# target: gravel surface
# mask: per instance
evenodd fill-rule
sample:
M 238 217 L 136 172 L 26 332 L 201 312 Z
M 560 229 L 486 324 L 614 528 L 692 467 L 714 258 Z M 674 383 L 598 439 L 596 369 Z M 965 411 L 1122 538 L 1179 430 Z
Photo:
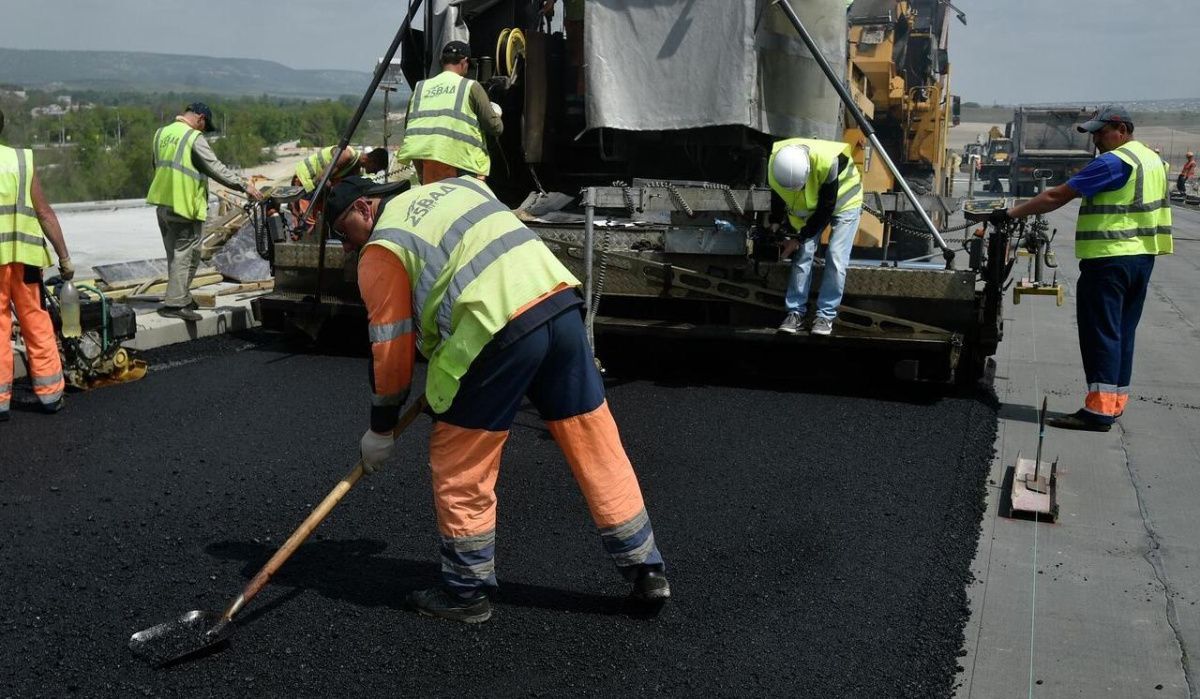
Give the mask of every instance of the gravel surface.
M 477 628 L 420 617 L 402 608 L 405 591 L 437 582 L 436 535 L 427 468 L 428 419 L 420 419 L 400 441 L 400 455 L 389 471 L 363 480 L 240 618 L 229 649 L 164 671 L 145 667 L 126 647 L 130 634 L 197 608 L 220 611 L 351 465 L 366 418 L 365 358 L 293 353 L 266 334 L 210 339 L 148 353 L 154 367 L 144 381 L 69 396 L 66 411 L 52 418 L 16 406 L 11 423 L 0 424 L 0 696 L 252 695 L 587 695 L 946 696 L 954 687 L 967 607 L 966 593 L 996 429 L 995 404 L 982 394 L 941 397 L 909 388 L 835 387 L 827 382 L 709 379 L 610 377 L 609 399 L 643 486 L 661 549 L 667 558 L 674 599 L 656 620 L 630 617 L 621 600 L 627 589 L 603 556 L 583 502 L 556 446 L 531 409 L 518 415 L 500 480 L 498 563 L 501 587 L 492 621 Z

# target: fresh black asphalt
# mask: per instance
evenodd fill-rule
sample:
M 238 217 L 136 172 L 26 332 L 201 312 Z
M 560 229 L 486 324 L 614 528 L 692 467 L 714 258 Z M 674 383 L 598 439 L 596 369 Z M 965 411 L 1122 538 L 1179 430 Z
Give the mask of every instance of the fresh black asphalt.
M 609 566 L 563 458 L 532 410 L 521 413 L 508 443 L 499 487 L 498 594 L 493 620 L 477 628 L 420 617 L 402 607 L 405 591 L 437 583 L 436 536 L 427 467 L 428 418 L 421 418 L 399 441 L 399 455 L 386 473 L 365 478 L 239 618 L 230 648 L 163 671 L 144 666 L 126 647 L 130 634 L 197 608 L 220 611 L 355 460 L 358 437 L 368 421 L 364 356 L 297 353 L 267 333 L 205 340 L 147 353 L 155 369 L 142 381 L 69 396 L 65 412 L 51 418 L 17 405 L 0 438 L 0 696 L 566 696 L 587 695 L 927 697 L 951 694 L 967 611 L 966 585 L 976 544 L 996 426 L 994 403 L 984 394 L 930 392 L 903 386 L 847 385 L 843 379 L 773 381 L 709 377 L 701 360 L 687 370 L 641 377 L 609 375 L 609 400 L 640 478 L 660 546 L 667 559 L 674 599 L 654 620 L 630 615 L 621 601 L 627 587 Z

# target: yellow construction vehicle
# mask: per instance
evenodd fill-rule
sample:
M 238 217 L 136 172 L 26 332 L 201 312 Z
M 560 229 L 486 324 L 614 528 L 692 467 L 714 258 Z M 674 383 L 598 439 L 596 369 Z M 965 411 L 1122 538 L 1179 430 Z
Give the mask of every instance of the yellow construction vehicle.
M 408 18 L 392 46 L 404 45 L 403 69 L 410 86 L 440 70 L 440 48 L 449 39 L 469 41 L 472 74 L 503 109 L 504 134 L 488 143 L 492 165 L 486 183 L 583 282 L 588 322 L 601 346 L 607 337 L 735 338 L 789 349 L 789 363 L 802 351 L 863 355 L 903 376 L 941 381 L 978 375 L 1002 336 L 1001 302 L 1010 268 L 1008 230 L 945 238 L 934 223 L 958 207 L 942 195 L 952 174 L 946 158 L 946 132 L 955 117 L 948 82 L 946 0 L 857 0 L 848 13 L 844 0 L 735 0 L 689 6 L 675 13 L 635 0 L 582 4 L 582 14 L 567 18 L 565 35 L 546 19 L 542 0 L 465 0 L 431 7 L 419 32 Z M 887 223 L 865 232 L 849 268 L 835 336 L 778 335 L 791 263 L 780 259 L 782 204 L 768 189 L 766 170 L 773 142 L 796 135 L 836 141 L 847 136 L 868 179 L 865 208 Z M 363 323 L 353 259 L 318 229 L 310 235 L 279 241 L 270 252 L 276 290 L 254 301 L 255 314 L 269 327 L 301 328 L 314 337 L 344 335 L 342 322 Z M 856 95 L 849 95 L 842 78 L 850 65 Z
M 948 196 L 954 175 L 947 153 L 948 129 L 958 121 L 959 99 L 950 93 L 950 67 L 947 53 L 949 12 L 955 8 L 942 0 L 855 0 L 848 11 L 848 83 L 855 102 L 874 126 L 879 139 L 915 191 L 921 195 Z M 908 229 L 892 231 L 882 216 L 863 216 L 856 245 L 867 247 L 893 247 L 900 260 L 930 248 L 928 236 L 912 238 Z M 870 146 L 861 129 L 847 116 L 844 140 L 854 147 L 855 158 L 864 176 L 864 191 L 880 193 L 897 191 L 897 182 L 890 172 L 873 161 Z M 936 222 L 945 221 L 941 205 L 931 207 Z M 868 212 L 883 213 L 867 200 Z

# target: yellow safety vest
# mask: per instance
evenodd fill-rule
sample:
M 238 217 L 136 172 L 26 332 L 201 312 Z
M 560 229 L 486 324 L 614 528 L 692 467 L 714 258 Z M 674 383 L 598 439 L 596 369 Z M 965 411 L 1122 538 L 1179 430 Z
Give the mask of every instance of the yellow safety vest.
M 470 172 L 486 176 L 490 171 L 490 159 L 481 129 L 469 97 L 473 81 L 449 71 L 444 71 L 436 77 L 419 82 L 415 88 L 409 105 L 403 142 L 397 156 L 400 160 L 433 160 Z
M 32 151 L 27 149 L 15 149 L 0 145 L 0 265 L 19 263 L 40 269 L 51 265 L 51 260 L 32 200 L 32 187 L 34 172 Z M 0 338 L 0 341 L 7 342 L 9 338 Z M 10 311 L 6 308 L 0 311 L 6 313 Z
M 1172 220 L 1166 175 L 1159 156 L 1139 141 L 1131 141 L 1111 152 L 1132 168 L 1132 173 L 1123 187 L 1117 190 L 1102 192 L 1082 199 L 1076 229 L 1076 256 L 1081 259 L 1148 254 L 1170 254 L 1174 251 L 1171 230 Z
M 201 135 L 199 131 L 180 121 L 176 121 L 157 130 L 153 143 L 155 159 L 155 174 L 147 196 L 147 203 L 169 207 L 181 217 L 196 221 L 205 221 L 207 216 L 208 178 L 193 166 L 192 151 L 195 141 Z
M 849 165 L 836 175 L 839 183 L 838 194 L 834 209 L 835 214 L 861 207 L 863 202 L 861 176 L 853 160 L 851 148 L 848 144 L 814 139 L 795 138 L 777 141 L 773 146 L 768 166 L 768 184 L 783 199 L 788 211 L 789 221 L 798 232 L 817 207 L 820 187 L 833 176 L 839 155 L 846 155 Z M 810 161 L 810 173 L 803 190 L 797 192 L 781 186 L 774 177 L 773 168 L 774 159 L 781 149 L 793 145 L 808 146 Z
M 319 150 L 305 159 L 296 167 L 295 174 L 306 192 L 312 192 L 323 173 L 330 165 L 335 147 L 331 146 Z M 337 179 L 344 178 L 358 164 L 359 155 L 353 147 L 347 146 L 346 151 L 350 153 L 352 159 L 346 167 L 332 175 L 331 179 Z
M 461 378 L 494 335 L 502 329 L 519 309 L 562 284 L 578 287 L 580 283 L 527 227 L 481 181 L 463 176 L 415 188 L 391 199 L 383 208 L 367 245 L 384 247 L 399 257 L 412 283 L 412 303 L 418 348 L 429 361 L 426 382 L 426 395 L 430 406 L 439 414 L 450 408 Z

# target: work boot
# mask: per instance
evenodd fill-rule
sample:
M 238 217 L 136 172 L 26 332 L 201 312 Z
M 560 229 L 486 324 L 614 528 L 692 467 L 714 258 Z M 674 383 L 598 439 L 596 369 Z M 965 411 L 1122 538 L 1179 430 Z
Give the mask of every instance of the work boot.
M 406 598 L 406 604 L 414 610 L 423 615 L 448 619 L 465 623 L 482 623 L 491 618 L 492 610 L 488 596 L 481 592 L 472 597 L 465 598 L 451 592 L 442 587 L 434 587 L 409 593 Z
M 60 396 L 56 401 L 48 404 L 40 403 L 40 408 L 43 413 L 50 414 L 54 414 L 62 410 L 65 405 L 64 398 Z
M 814 320 L 811 332 L 814 335 L 827 336 L 831 335 L 833 326 L 833 319 L 817 316 Z
M 6 422 L 10 420 L 10 413 L 8 410 L 0 411 L 0 422 Z
M 1053 427 L 1064 429 L 1100 432 L 1110 432 L 1111 424 L 1101 422 L 1092 417 L 1082 409 L 1074 413 L 1047 419 L 1047 424 Z
M 797 312 L 789 312 L 778 329 L 781 333 L 796 334 L 802 328 L 803 322 L 803 315 Z
M 635 604 L 661 607 L 670 597 L 670 589 L 663 564 L 642 564 L 634 578 L 629 597 Z
M 156 311 L 161 316 L 171 318 L 179 318 L 191 322 L 197 322 L 202 320 L 202 316 L 194 310 L 187 307 L 175 307 L 163 306 Z

